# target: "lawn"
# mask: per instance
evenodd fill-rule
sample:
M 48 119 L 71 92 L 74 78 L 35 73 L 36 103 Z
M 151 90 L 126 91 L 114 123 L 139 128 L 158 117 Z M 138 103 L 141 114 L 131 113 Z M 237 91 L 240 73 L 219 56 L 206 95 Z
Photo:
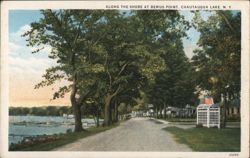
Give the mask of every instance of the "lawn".
M 83 138 L 99 133 L 113 128 L 118 126 L 118 123 L 108 127 L 92 127 L 86 130 L 86 131 L 76 133 L 58 134 L 53 136 L 58 138 L 57 139 L 52 141 L 44 142 L 40 142 L 33 144 L 20 145 L 13 147 L 15 148 L 10 149 L 10 151 L 48 151 L 61 146 L 64 145 L 71 143 L 79 139 Z
M 165 120 L 170 122 L 196 122 L 196 118 L 166 118 Z M 163 120 L 164 120 L 164 119 Z
M 183 129 L 175 127 L 167 127 L 163 130 L 165 130 L 173 134 L 176 141 L 183 144 L 187 144 L 192 150 L 197 151 L 205 151 L 224 152 L 228 152 L 232 151 L 233 152 L 240 151 L 240 128 L 228 128 L 224 129 L 210 128 L 197 128 Z

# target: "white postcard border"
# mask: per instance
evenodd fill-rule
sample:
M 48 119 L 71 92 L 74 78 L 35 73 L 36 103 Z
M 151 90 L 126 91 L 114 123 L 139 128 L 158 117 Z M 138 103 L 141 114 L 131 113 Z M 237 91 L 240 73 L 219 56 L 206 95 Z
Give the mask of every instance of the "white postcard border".
M 57 157 L 59 156 L 63 158 L 70 157 L 160 157 L 231 157 L 249 157 L 249 66 L 249 24 L 249 2 L 245 1 L 143 1 L 145 2 L 139 1 L 35 1 L 4 1 L 1 5 L 1 77 L 1 147 L 1 157 L 18 157 L 22 158 L 41 157 Z M 106 6 L 109 5 L 146 5 L 144 4 L 153 5 L 176 5 L 180 6 L 185 5 L 196 6 L 200 5 L 207 6 L 221 6 L 221 10 L 225 10 L 230 8 L 223 9 L 223 6 L 231 6 L 230 10 L 241 10 L 242 16 L 242 38 L 241 75 L 241 147 L 241 152 L 50 152 L 8 152 L 8 113 L 9 97 L 8 54 L 8 24 L 8 10 L 15 9 L 26 9 L 24 10 L 33 9 L 113 9 Z M 179 9 L 182 10 L 201 10 L 199 9 Z M 216 9 L 208 8 L 207 10 L 218 10 Z M 229 155 L 235 153 L 236 156 Z M 119 8 L 124 10 L 127 8 Z

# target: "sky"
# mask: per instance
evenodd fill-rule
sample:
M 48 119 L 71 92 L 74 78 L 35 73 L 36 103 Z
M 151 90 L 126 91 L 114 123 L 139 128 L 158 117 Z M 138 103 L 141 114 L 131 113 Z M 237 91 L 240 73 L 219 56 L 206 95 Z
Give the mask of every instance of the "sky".
M 39 10 L 11 10 L 9 13 L 9 62 L 10 82 L 10 106 L 29 106 L 64 105 L 69 105 L 68 95 L 61 99 L 52 100 L 53 92 L 59 87 L 60 83 L 56 85 L 48 87 L 44 87 L 39 89 L 34 89 L 34 86 L 42 80 L 42 76 L 45 72 L 46 69 L 56 64 L 54 61 L 48 58 L 49 47 L 45 48 L 41 53 L 31 54 L 32 48 L 26 46 L 27 42 L 24 40 L 26 39 L 20 36 L 25 32 L 30 29 L 30 23 L 38 20 L 42 17 Z
M 9 60 L 10 84 L 10 106 L 36 106 L 59 105 L 70 105 L 69 99 L 69 95 L 67 95 L 63 98 L 55 100 L 52 100 L 54 90 L 58 89 L 60 85 L 65 83 L 59 83 L 49 87 L 45 87 L 38 89 L 34 89 L 34 86 L 42 80 L 42 76 L 46 69 L 56 64 L 54 61 L 48 58 L 49 47 L 46 47 L 42 52 L 34 54 L 31 53 L 34 48 L 27 47 L 26 44 L 25 38 L 21 37 L 22 34 L 30 29 L 30 23 L 39 20 L 42 16 L 39 10 L 10 10 L 9 13 Z M 187 56 L 187 57 L 191 58 L 197 42 L 199 37 L 199 33 L 192 27 L 187 33 L 189 39 L 184 38 L 183 40 L 184 50 Z M 193 14 L 188 11 L 181 11 L 181 14 L 184 15 L 186 20 L 191 21 L 193 16 Z

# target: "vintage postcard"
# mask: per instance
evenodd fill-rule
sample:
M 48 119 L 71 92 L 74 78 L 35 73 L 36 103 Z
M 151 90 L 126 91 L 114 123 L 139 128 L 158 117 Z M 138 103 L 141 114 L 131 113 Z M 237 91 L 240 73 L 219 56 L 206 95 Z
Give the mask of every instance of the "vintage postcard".
M 193 157 L 236 157 L 249 158 L 249 1 L 244 1 L 3 1 L 1 5 L 1 158 L 52 157 Z

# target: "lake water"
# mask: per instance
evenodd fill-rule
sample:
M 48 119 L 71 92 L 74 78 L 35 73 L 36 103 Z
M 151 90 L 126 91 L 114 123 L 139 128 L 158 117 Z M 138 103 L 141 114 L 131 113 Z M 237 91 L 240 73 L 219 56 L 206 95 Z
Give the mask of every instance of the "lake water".
M 59 117 L 49 116 L 51 117 L 45 116 L 9 116 L 9 145 L 12 143 L 16 143 L 20 142 L 24 137 L 27 137 L 41 135 L 45 135 L 43 134 L 49 135 L 62 133 L 66 133 L 67 130 L 70 129 L 73 131 L 74 127 L 74 119 L 68 119 L 64 117 Z M 84 129 L 95 125 L 95 123 L 94 119 L 82 119 Z

